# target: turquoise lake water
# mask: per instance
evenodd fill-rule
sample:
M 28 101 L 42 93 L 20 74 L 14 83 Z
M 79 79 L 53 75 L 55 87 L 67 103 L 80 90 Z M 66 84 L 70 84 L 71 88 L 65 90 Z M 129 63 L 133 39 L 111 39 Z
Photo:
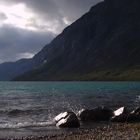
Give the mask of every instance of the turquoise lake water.
M 56 115 L 60 113 L 68 110 L 73 111 L 76 113 L 83 108 L 92 108 L 103 105 L 111 108 L 115 109 L 119 107 L 124 106 L 131 110 L 135 108 L 140 105 L 140 82 L 0 82 L 0 136 L 4 137 L 14 135 L 19 136 L 23 136 L 33 134 L 44 133 L 48 132 L 49 134 L 52 130 L 59 131 L 53 124 L 53 119 Z

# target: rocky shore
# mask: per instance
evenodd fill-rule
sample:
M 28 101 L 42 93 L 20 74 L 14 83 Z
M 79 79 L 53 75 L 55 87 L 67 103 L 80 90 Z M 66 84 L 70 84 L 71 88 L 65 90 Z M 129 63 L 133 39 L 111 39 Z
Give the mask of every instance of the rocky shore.
M 108 108 L 104 107 L 95 107 L 97 108 L 89 109 L 84 109 L 80 110 L 76 115 L 75 113 L 69 111 L 61 113 L 54 118 L 55 124 L 56 122 L 56 127 L 60 128 L 61 129 L 66 129 L 69 131 L 59 134 L 58 134 L 43 136 L 21 138 L 21 140 L 140 140 L 140 107 L 139 107 L 132 111 L 128 111 L 127 108 L 123 107 L 119 108 L 118 109 L 114 111 Z M 81 124 L 87 124 L 91 123 L 92 121 L 92 125 L 95 125 L 95 127 L 91 127 L 85 128 L 81 127 Z M 97 127 L 95 122 L 97 122 L 104 125 L 98 125 Z M 11 139 L 14 140 L 18 140 L 16 139 Z
M 48 140 L 140 140 L 140 123 L 138 124 L 117 124 L 109 125 L 102 127 L 100 127 L 93 129 L 80 130 L 77 132 L 72 132 L 68 134 L 57 135 L 48 137 L 49 136 L 47 136 L 41 139 Z
M 97 107 L 92 109 L 85 109 L 79 110 L 79 111 L 76 115 L 74 112 L 68 111 L 61 113 L 54 118 L 54 122 L 55 122 L 57 127 L 64 128 L 73 128 L 80 127 L 80 123 L 95 122 L 111 122 L 128 123 L 140 123 L 140 107 L 138 107 L 134 110 L 133 111 L 129 111 L 126 107 L 121 107 L 116 110 L 113 111 L 112 109 L 102 106 Z

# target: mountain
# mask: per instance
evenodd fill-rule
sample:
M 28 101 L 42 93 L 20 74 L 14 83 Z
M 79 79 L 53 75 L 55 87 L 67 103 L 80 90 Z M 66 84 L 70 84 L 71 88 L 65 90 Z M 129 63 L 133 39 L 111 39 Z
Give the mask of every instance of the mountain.
M 8 62 L 0 64 L 0 80 L 2 81 L 11 80 L 20 75 L 34 68 L 34 69 L 41 66 L 44 62 L 45 58 L 45 47 L 43 50 L 36 55 L 31 59 L 22 59 L 15 62 Z M 47 46 L 48 45 L 44 46 L 47 47 Z
M 43 48 L 40 52 L 31 59 L 24 62 L 27 68 L 23 71 L 21 69 L 21 63 L 17 66 L 18 70 L 22 71 L 21 76 L 19 73 L 14 80 L 140 80 L 140 7 L 140 0 L 106 0 L 92 7 L 89 12 L 84 15 L 79 19 L 68 27 L 49 44 Z M 0 65 L 0 73 L 3 66 Z

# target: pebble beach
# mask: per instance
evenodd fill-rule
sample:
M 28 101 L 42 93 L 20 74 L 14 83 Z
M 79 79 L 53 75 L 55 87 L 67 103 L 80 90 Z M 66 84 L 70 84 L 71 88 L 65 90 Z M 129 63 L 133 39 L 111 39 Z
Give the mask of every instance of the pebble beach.
M 45 136 L 41 136 L 35 137 L 33 136 L 29 137 L 19 139 L 21 140 L 140 140 L 140 123 L 126 124 L 128 123 L 118 123 L 120 124 L 115 124 L 107 125 L 103 127 L 99 127 L 92 129 L 79 129 L 78 131 L 66 133 L 66 134 L 53 135 Z M 11 140 L 19 140 L 14 138 Z

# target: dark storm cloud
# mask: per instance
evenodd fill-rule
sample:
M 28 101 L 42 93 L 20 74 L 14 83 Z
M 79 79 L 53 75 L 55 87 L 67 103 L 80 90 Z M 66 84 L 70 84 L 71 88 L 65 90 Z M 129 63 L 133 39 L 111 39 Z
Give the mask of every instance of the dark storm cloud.
M 57 29 L 55 30 L 58 30 L 58 34 L 64 28 L 67 26 L 65 22 L 64 23 L 64 18 L 68 20 L 71 23 L 77 19 L 90 9 L 92 6 L 101 1 L 104 1 L 102 0 L 5 0 L 0 0 L 3 2 L 12 5 L 10 4 L 24 3 L 30 10 L 30 12 L 32 12 L 36 14 L 37 19 L 43 19 L 41 20 L 49 24 L 52 24 L 52 26 L 56 26 Z
M 64 22 L 64 18 L 68 20 L 70 23 L 74 21 L 84 14 L 86 12 L 94 5 L 103 0 L 24 0 L 24 2 L 26 5 L 26 6 L 30 7 L 33 12 L 37 13 L 38 17 L 42 18 L 46 21 L 44 22 L 48 22 L 47 20 L 51 21 L 53 25 L 54 24 L 56 23 L 57 20 L 58 27 L 60 30 L 58 28 L 58 32 L 60 32 L 66 26 Z
M 86 12 L 94 5 L 98 2 L 103 1 L 101 0 L 0 0 L 0 5 L 5 5 L 9 6 L 16 5 L 20 3 L 22 3 L 28 8 L 28 12 L 34 14 L 33 18 L 29 19 L 30 22 L 26 24 L 27 28 L 29 26 L 31 26 L 39 30 L 36 32 L 30 30 L 22 29 L 15 27 L 12 25 L 8 25 L 6 24 L 2 26 L 0 26 L 0 63 L 4 61 L 12 61 L 16 60 L 20 58 L 28 55 L 29 54 L 34 54 L 38 52 L 44 45 L 51 41 L 54 36 L 62 31 L 66 26 L 74 21 L 84 14 Z M 0 13 L 0 21 L 2 20 L 6 20 L 7 17 L 4 13 Z
M 87 11 L 88 11 L 90 7 L 94 5 L 101 0 L 24 0 L 25 4 L 33 10 L 34 12 L 37 11 L 37 13 L 41 16 L 47 17 L 48 18 L 52 20 L 53 19 L 57 19 L 62 20 L 62 17 L 67 17 L 70 21 L 75 20 Z
M 61 4 L 58 0 L 54 0 L 57 2 L 57 6 L 58 4 L 60 8 L 58 9 L 60 9 L 62 14 L 68 18 L 68 20 L 73 21 L 77 19 L 78 17 L 82 16 L 85 12 L 89 11 L 90 8 L 94 5 L 103 0 L 61 0 Z
M 32 9 L 32 11 L 37 13 L 38 17 L 44 19 L 44 22 L 48 22 L 47 20 L 51 21 L 53 27 L 55 25 L 58 33 L 62 31 L 62 29 L 63 29 L 67 26 L 64 20 L 64 19 L 71 23 L 80 17 L 85 13 L 94 5 L 103 0 L 24 0 L 25 4 Z
M 21 29 L 13 28 L 12 26 L 8 25 L 5 26 L 0 28 L 1 32 L 0 33 L 0 61 L 14 61 L 20 58 L 25 55 L 25 57 L 28 57 L 27 54 L 34 54 L 39 51 L 39 50 L 53 39 L 54 37 L 52 33 L 39 32 L 35 32 Z
M 0 2 L 1 2 L 12 5 L 11 4 L 23 3 L 32 10 L 36 13 L 37 13 L 41 16 L 46 16 L 52 18 L 50 19 L 56 18 L 56 19 L 60 18 L 64 16 L 68 16 L 67 17 L 75 20 L 76 19 L 90 9 L 90 7 L 103 0 L 1 0 Z

